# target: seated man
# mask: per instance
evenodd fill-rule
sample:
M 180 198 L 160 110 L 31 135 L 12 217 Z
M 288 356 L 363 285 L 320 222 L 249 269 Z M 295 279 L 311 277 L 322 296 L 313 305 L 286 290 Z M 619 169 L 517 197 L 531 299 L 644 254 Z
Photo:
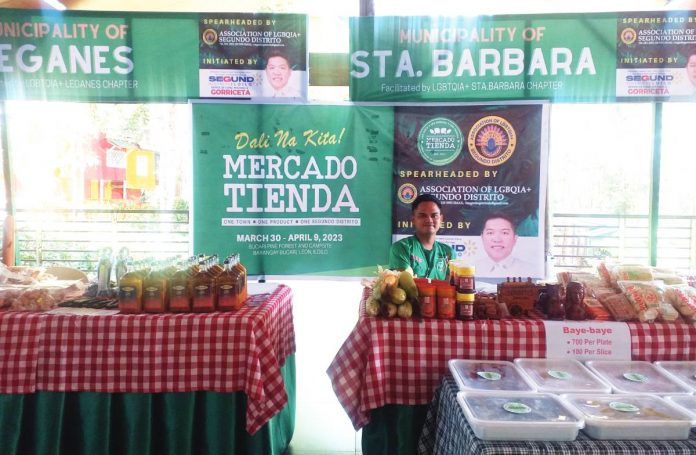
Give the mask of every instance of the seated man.
M 404 270 L 410 266 L 413 270 L 414 276 L 423 278 L 442 279 L 449 279 L 449 261 L 455 257 L 452 247 L 443 243 L 436 241 L 436 233 L 440 229 L 443 219 L 441 204 L 437 198 L 430 194 L 421 194 L 411 203 L 412 215 L 412 222 L 415 229 L 415 235 L 400 240 L 391 245 L 389 257 L 389 268 L 397 270 Z

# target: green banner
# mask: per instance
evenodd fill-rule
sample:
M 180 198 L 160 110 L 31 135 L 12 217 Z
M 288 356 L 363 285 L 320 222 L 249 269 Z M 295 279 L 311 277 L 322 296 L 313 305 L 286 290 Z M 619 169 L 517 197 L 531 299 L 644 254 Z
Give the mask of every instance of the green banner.
M 659 12 L 620 13 L 618 20 L 617 41 L 617 95 L 621 100 L 642 99 L 665 100 L 696 97 L 696 11 L 676 11 L 667 13 Z
M 202 15 L 199 23 L 200 47 L 200 96 L 212 98 L 234 98 L 273 101 L 306 100 L 308 82 L 306 36 L 306 15 L 245 14 L 237 13 L 212 13 Z
M 459 260 L 476 267 L 476 276 L 503 279 L 509 276 L 542 278 L 544 274 L 544 223 L 547 168 L 545 141 L 547 130 L 543 104 L 495 105 L 399 106 L 395 108 L 394 145 L 394 185 L 393 232 L 395 241 L 414 233 L 411 205 L 416 196 L 426 193 L 435 195 L 441 203 L 442 224 L 437 239 L 452 246 Z
M 616 44 L 616 14 L 605 15 L 559 15 L 463 17 L 369 17 L 351 18 L 350 57 L 350 99 L 356 101 L 439 101 L 549 99 L 557 101 L 612 101 L 615 97 Z
M 193 104 L 194 153 L 193 160 L 194 199 L 193 204 L 194 251 L 198 253 L 225 255 L 238 251 L 250 275 L 281 276 L 303 274 L 337 276 L 364 276 L 373 275 L 376 265 L 386 263 L 390 241 L 390 213 L 393 158 L 393 110 L 385 107 Z
M 285 98 L 306 99 L 307 82 L 306 61 L 306 15 L 253 14 L 143 13 L 71 11 L 63 12 L 3 9 L 0 25 L 0 95 L 4 99 L 27 99 L 81 101 L 182 101 L 198 97 L 248 98 L 261 96 L 261 83 L 273 77 L 281 81 L 274 84 Z M 270 73 L 267 62 L 272 56 L 290 63 L 289 67 Z M 220 49 L 221 45 L 231 39 L 234 33 L 238 41 L 249 41 Z M 271 55 L 271 48 L 279 52 Z M 266 80 L 260 75 L 266 71 Z M 286 86 L 294 88 L 292 94 Z M 278 96 L 273 92 L 268 97 Z

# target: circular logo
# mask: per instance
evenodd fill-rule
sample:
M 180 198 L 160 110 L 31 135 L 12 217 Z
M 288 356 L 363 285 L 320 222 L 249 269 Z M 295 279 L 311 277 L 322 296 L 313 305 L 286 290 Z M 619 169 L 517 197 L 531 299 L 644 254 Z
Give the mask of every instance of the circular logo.
M 501 379 L 502 375 L 496 372 L 486 371 L 478 371 L 477 374 L 480 377 L 487 380 L 496 381 Z
M 533 410 L 529 406 L 523 403 L 517 402 L 507 402 L 503 405 L 503 409 L 509 412 L 517 414 L 524 414 L 529 413 Z
M 631 372 L 627 372 L 623 374 L 624 378 L 630 381 L 644 383 L 648 381 L 648 378 L 644 375 L 639 373 Z
M 637 34 L 635 30 L 635 29 L 629 27 L 622 30 L 620 34 L 620 38 L 623 43 L 627 45 L 633 44 L 636 40 L 637 38 Z
M 516 147 L 516 135 L 515 131 L 510 123 L 502 117 L 494 116 L 488 116 L 481 119 L 474 124 L 468 134 L 468 145 L 469 151 L 473 159 L 479 163 L 486 166 L 497 166 L 507 161 L 512 155 Z
M 218 40 L 218 35 L 216 30 L 210 28 L 205 30 L 204 30 L 202 34 L 202 38 L 203 42 L 210 46 L 214 45 Z
M 572 374 L 568 372 L 559 370 L 549 370 L 548 372 L 549 376 L 550 376 L 556 379 L 563 380 L 567 380 L 572 378 Z
M 403 203 L 408 204 L 412 203 L 417 196 L 417 190 L 414 185 L 409 183 L 404 183 L 406 184 L 401 185 L 398 191 L 398 196 L 399 200 Z
M 452 121 L 446 118 L 434 118 L 425 123 L 419 132 L 417 144 L 419 152 L 425 161 L 433 165 L 438 166 L 446 165 L 454 161 L 459 155 L 461 151 L 463 143 L 463 136 L 461 131 L 457 125 Z
M 609 403 L 609 407 L 617 411 L 624 412 L 637 412 L 641 409 L 636 406 L 630 403 L 613 401 Z

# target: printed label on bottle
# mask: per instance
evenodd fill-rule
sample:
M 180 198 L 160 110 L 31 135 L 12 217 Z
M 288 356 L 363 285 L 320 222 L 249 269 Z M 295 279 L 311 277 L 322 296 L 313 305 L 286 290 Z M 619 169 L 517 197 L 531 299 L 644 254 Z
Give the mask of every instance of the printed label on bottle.
M 623 374 L 624 378 L 630 381 L 644 383 L 648 381 L 648 379 L 646 376 L 639 373 L 629 372 Z
M 160 288 L 152 286 L 145 288 L 144 292 L 145 294 L 145 298 L 152 299 L 159 299 L 160 297 L 161 292 Z
M 485 371 L 478 371 L 477 374 L 480 377 L 484 379 L 489 380 L 495 381 L 500 380 L 502 376 L 498 373 L 497 372 Z
M 422 316 L 431 318 L 435 316 L 436 312 L 435 305 L 435 298 L 431 296 L 421 296 L 419 300 L 421 305 L 421 312 Z
M 135 298 L 136 294 L 136 288 L 131 286 L 122 286 L 119 290 L 119 300 L 130 300 Z
M 624 402 L 620 402 L 616 401 L 618 402 L 611 402 L 609 403 L 609 407 L 617 411 L 624 412 L 637 412 L 641 409 L 636 406 L 632 404 Z
M 228 284 L 223 284 L 218 287 L 218 293 L 220 296 L 224 296 L 232 293 L 235 287 Z
M 523 403 L 517 402 L 508 402 L 503 405 L 503 409 L 509 412 L 517 414 L 524 414 L 529 413 L 533 410 L 529 406 Z
M 175 285 L 171 286 L 172 298 L 177 297 L 181 297 L 186 295 L 186 286 L 182 285 Z
M 572 378 L 572 374 L 565 371 L 555 370 L 549 370 L 548 372 L 549 376 L 550 376 L 556 379 L 563 380 L 567 380 Z
M 194 290 L 196 297 L 205 297 L 209 295 L 210 293 L 210 287 L 207 285 L 197 285 L 199 286 L 195 286 Z

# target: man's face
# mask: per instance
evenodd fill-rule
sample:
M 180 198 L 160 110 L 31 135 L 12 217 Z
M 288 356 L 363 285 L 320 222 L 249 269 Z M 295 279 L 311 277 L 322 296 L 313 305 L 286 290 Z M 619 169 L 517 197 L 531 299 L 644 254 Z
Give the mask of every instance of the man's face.
M 440 228 L 442 221 L 442 215 L 440 210 L 435 202 L 428 201 L 420 203 L 412 214 L 412 219 L 415 229 L 416 235 L 428 235 L 435 234 Z
M 501 261 L 510 255 L 516 242 L 517 236 L 514 231 L 514 229 L 510 222 L 501 218 L 494 218 L 486 221 L 482 234 L 482 241 L 486 252 L 490 258 L 497 262 Z
M 291 69 L 286 59 L 280 56 L 276 56 L 269 58 L 265 71 L 269 82 L 272 87 L 277 90 L 283 88 L 288 82 L 291 73 Z
M 691 82 L 695 87 L 696 85 L 696 54 L 690 56 L 686 66 L 687 74 Z

